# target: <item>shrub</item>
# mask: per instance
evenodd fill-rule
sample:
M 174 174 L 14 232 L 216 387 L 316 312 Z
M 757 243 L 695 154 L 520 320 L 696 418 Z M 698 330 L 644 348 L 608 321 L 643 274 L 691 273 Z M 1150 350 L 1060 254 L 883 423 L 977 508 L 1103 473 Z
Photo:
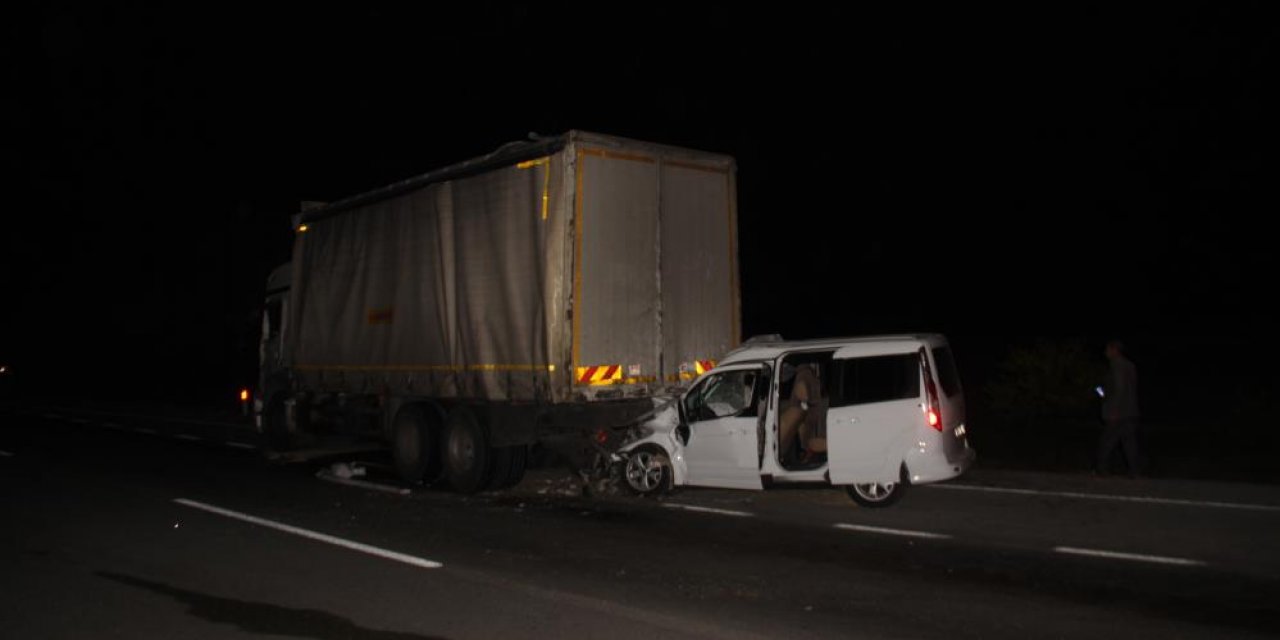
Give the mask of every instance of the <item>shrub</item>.
M 1102 382 L 1106 367 L 1104 359 L 1086 346 L 1085 340 L 1042 340 L 1030 345 L 1014 347 L 997 365 L 997 373 L 984 392 L 994 417 L 1017 423 L 1033 420 L 1062 421 L 1086 421 L 1097 415 L 1099 402 L 1093 388 Z

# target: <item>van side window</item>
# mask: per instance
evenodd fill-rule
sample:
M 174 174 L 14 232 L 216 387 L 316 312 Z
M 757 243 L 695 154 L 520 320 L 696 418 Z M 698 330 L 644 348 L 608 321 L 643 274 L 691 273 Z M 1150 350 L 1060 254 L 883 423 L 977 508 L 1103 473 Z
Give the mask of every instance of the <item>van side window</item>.
M 913 353 L 835 360 L 834 364 L 838 372 L 838 381 L 831 402 L 832 407 L 866 404 L 914 398 L 920 395 L 920 371 L 919 356 Z
M 937 347 L 932 349 L 932 354 L 935 365 L 936 374 L 942 389 L 946 396 L 950 397 L 954 396 L 961 391 L 960 379 L 950 347 Z

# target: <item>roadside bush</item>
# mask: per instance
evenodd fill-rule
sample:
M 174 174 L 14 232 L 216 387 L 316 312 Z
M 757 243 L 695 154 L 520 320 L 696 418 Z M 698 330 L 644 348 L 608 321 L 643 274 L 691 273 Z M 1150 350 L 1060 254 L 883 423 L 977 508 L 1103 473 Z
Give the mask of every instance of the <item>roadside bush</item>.
M 1090 421 L 1097 415 L 1099 402 L 1093 388 L 1103 381 L 1106 365 L 1102 357 L 1081 340 L 1050 341 L 1042 340 L 1030 345 L 1015 347 L 998 363 L 995 377 L 984 390 L 993 417 L 1012 423 L 1022 423 L 1035 420 L 1064 421 Z

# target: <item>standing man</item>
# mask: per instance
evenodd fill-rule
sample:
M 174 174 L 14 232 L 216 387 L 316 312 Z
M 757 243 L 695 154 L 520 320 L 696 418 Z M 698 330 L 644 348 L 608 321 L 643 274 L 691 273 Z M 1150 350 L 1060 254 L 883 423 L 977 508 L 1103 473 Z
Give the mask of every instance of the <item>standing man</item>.
M 1138 454 L 1136 437 L 1139 415 L 1136 366 L 1123 354 L 1124 345 L 1118 340 L 1112 340 L 1106 345 L 1105 354 L 1109 361 L 1109 371 L 1102 389 L 1102 417 L 1104 425 L 1099 443 L 1094 473 L 1103 474 L 1107 472 L 1109 459 L 1117 444 L 1121 445 L 1126 460 L 1130 477 L 1138 477 Z

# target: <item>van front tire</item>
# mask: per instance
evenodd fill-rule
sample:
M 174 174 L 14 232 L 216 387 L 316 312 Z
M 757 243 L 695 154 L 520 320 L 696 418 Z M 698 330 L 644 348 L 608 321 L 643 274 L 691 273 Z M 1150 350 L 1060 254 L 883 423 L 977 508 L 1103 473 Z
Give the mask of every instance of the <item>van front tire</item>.
M 673 474 L 670 461 L 666 452 L 654 446 L 642 446 L 629 453 L 624 469 L 624 480 L 632 493 L 639 496 L 653 496 L 662 495 L 671 491 L 673 487 Z

